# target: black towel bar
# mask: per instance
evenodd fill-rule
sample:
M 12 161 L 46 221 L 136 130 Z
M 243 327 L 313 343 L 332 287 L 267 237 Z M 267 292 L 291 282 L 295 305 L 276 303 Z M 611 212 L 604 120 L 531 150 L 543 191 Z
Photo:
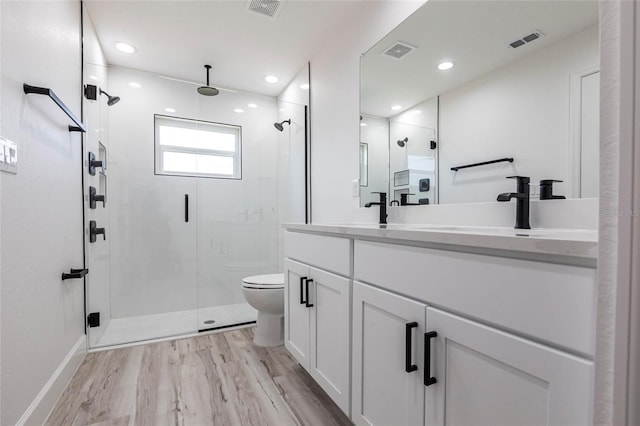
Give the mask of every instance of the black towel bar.
M 508 158 L 503 158 L 495 160 L 488 161 L 482 162 L 466 165 L 454 167 L 450 167 L 452 171 L 457 171 L 461 169 L 479 166 L 497 163 L 502 162 L 513 162 L 514 158 L 510 157 Z
M 86 132 L 86 127 L 70 110 L 58 97 L 51 89 L 33 86 L 27 84 L 23 84 L 23 89 L 25 94 L 35 94 L 44 95 L 50 97 L 67 115 L 74 122 L 76 126 L 68 126 L 70 132 L 75 131 Z

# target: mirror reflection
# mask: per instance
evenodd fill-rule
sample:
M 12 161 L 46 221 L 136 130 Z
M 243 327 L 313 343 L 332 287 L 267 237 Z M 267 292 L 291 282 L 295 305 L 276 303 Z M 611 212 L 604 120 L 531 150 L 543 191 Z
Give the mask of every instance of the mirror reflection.
M 513 182 L 504 178 L 513 174 L 531 177 L 532 199 L 539 197 L 539 180 L 555 179 L 554 193 L 573 198 L 598 196 L 599 77 L 598 6 L 596 1 L 543 2 L 537 1 L 434 1 L 428 2 L 361 57 L 361 143 L 366 143 L 368 151 L 367 186 L 361 180 L 360 205 L 377 200 L 376 192 L 387 192 L 390 205 L 400 204 L 402 193 L 408 193 L 408 204 L 492 202 L 498 193 L 512 190 Z

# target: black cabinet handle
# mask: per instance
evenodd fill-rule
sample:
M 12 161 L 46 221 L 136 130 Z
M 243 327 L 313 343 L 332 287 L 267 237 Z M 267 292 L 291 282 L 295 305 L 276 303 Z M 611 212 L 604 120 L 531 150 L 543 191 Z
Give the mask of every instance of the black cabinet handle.
M 81 278 L 87 275 L 89 271 L 88 269 L 77 269 L 71 268 L 69 273 L 62 273 L 62 280 L 72 279 L 76 279 Z
M 306 295 L 306 299 L 305 303 L 307 308 L 315 306 L 313 304 L 309 303 L 309 283 L 314 281 L 312 280 L 314 279 L 308 279 L 305 281 Z
M 417 365 L 411 363 L 412 353 L 412 329 L 418 327 L 418 322 L 411 322 L 406 324 L 405 347 L 405 371 L 408 373 L 415 371 L 418 369 Z
M 184 196 L 184 206 L 185 222 L 189 222 L 189 196 L 190 195 L 186 194 Z
M 424 334 L 424 370 L 425 368 L 424 377 L 424 385 L 429 386 L 436 383 L 437 379 L 431 376 L 430 366 L 431 362 L 431 339 L 437 337 L 437 332 L 433 331 Z
M 306 279 L 307 281 L 307 277 L 300 277 L 300 304 L 305 304 L 306 306 L 306 302 L 304 299 L 304 283 Z

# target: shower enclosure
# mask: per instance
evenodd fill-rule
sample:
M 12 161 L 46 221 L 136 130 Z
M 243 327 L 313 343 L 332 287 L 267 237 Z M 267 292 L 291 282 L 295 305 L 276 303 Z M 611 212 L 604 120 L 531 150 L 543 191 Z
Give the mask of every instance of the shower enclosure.
M 214 329 L 250 324 L 256 320 L 257 312 L 245 302 L 241 289 L 242 277 L 282 271 L 282 232 L 279 224 L 284 221 L 305 222 L 306 108 L 305 104 L 266 96 L 238 91 L 221 90 L 218 96 L 203 96 L 198 94 L 196 85 L 146 72 L 86 63 L 85 83 L 97 85 L 122 101 L 109 107 L 105 99 L 85 100 L 86 119 L 92 130 L 85 143 L 87 151 L 95 150 L 96 142 L 102 143 L 105 166 L 98 177 L 85 174 L 85 186 L 96 186 L 107 195 L 105 204 L 85 210 L 86 217 L 106 229 L 106 239 L 87 243 L 87 264 L 91 271 L 87 284 L 87 315 L 99 313 L 99 324 L 89 328 L 90 347 L 99 347 L 194 333 Z M 272 124 L 291 117 L 291 125 L 278 132 Z

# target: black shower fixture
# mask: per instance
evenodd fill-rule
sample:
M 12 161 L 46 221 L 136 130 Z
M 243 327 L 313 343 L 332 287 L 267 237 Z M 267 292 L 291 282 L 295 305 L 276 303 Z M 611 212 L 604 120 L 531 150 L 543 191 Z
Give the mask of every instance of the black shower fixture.
M 405 139 L 399 140 L 397 142 L 398 146 L 402 147 L 406 146 L 405 145 L 408 141 L 408 137 L 403 138 Z
M 287 119 L 289 120 L 285 120 L 279 123 L 278 122 L 274 123 L 274 127 L 279 131 L 282 132 L 284 128 L 283 125 L 285 123 L 289 123 L 287 124 L 291 125 L 291 119 Z
M 210 86 L 209 78 L 209 74 L 210 70 L 213 67 L 210 65 L 204 65 L 204 66 L 206 70 L 207 77 L 206 82 L 206 86 L 201 86 L 197 88 L 198 93 L 205 96 L 215 96 L 219 94 L 219 90 L 216 88 Z
M 116 96 L 111 96 L 106 92 L 101 89 L 100 90 L 100 94 L 102 94 L 106 95 L 108 99 L 107 104 L 108 106 L 112 106 L 116 104 L 116 103 L 120 101 L 120 97 Z

